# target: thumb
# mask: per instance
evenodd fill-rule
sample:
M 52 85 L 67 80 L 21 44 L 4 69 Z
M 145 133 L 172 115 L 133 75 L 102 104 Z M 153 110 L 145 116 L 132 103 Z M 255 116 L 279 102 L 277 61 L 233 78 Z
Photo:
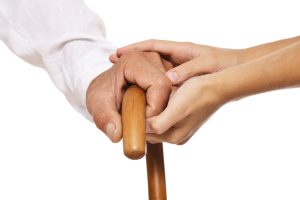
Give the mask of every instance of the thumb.
M 109 58 L 110 62 L 112 63 L 116 63 L 119 59 L 119 58 L 116 53 L 114 53 L 110 55 Z
M 146 128 L 146 132 L 149 133 L 163 134 L 165 132 L 187 117 L 190 113 L 190 109 L 187 109 L 187 105 L 190 105 L 184 100 L 185 96 L 185 95 L 180 96 L 175 94 L 171 99 L 168 104 L 165 110 L 158 115 L 147 119 Z
M 215 63 L 212 59 L 208 58 L 202 58 L 200 57 L 184 63 L 170 70 L 166 73 L 167 76 L 171 81 L 173 85 L 177 85 L 195 76 L 211 73 L 217 70 L 215 69 L 217 68 Z
M 109 137 L 112 142 L 118 142 L 121 140 L 122 136 L 121 116 L 117 110 L 116 106 L 110 103 L 105 103 L 100 105 L 96 112 L 93 113 L 92 116 L 96 126 L 105 133 L 106 133 L 107 137 Z

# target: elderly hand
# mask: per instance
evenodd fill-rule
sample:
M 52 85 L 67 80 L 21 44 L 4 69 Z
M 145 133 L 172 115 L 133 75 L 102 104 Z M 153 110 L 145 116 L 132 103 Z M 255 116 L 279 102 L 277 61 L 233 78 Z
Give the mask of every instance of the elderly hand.
M 213 47 L 198 45 L 191 43 L 185 43 L 155 40 L 150 40 L 130 45 L 117 50 L 116 54 L 111 55 L 110 60 L 115 63 L 124 53 L 134 50 L 147 51 L 157 51 L 165 58 L 170 61 L 177 67 L 168 71 L 167 75 L 174 85 L 181 86 L 172 94 L 167 107 L 163 112 L 156 116 L 147 119 L 147 140 L 153 143 L 162 142 L 167 142 L 175 144 L 183 144 L 192 136 L 215 111 L 227 102 L 255 94 L 276 89 L 299 85 L 299 55 L 298 57 L 300 46 L 299 41 L 300 37 L 295 37 L 239 50 L 222 49 Z
M 147 104 L 146 111 L 146 117 L 150 117 L 158 114 L 166 107 L 172 87 L 170 80 L 165 75 L 166 70 L 171 68 L 172 64 L 162 59 L 158 53 L 152 52 L 132 52 L 122 55 L 118 60 L 110 69 L 101 74 L 92 81 L 87 92 L 87 107 L 97 127 L 104 132 L 113 142 L 117 142 L 121 140 L 122 136 L 121 117 L 119 113 L 123 94 L 129 84 L 136 84 L 146 91 Z
M 162 57 L 170 61 L 176 67 L 168 71 L 167 75 L 174 85 L 180 84 L 186 80 L 194 76 L 206 74 L 218 71 L 238 64 L 239 62 L 241 51 L 239 50 L 227 49 L 214 47 L 202 45 L 186 42 L 178 42 L 158 40 L 147 40 L 126 46 L 118 49 L 116 53 L 110 56 L 110 61 L 115 62 L 124 54 L 134 50 L 143 51 L 151 51 L 160 53 Z

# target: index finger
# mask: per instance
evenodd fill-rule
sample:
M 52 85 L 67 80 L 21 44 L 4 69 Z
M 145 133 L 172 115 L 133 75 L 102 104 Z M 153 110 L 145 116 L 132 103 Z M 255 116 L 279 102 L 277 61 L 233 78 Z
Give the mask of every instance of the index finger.
M 178 42 L 162 40 L 149 39 L 151 40 L 147 40 L 139 42 L 126 46 L 117 49 L 116 54 L 119 57 L 126 53 L 127 53 L 130 51 L 155 51 L 168 56 L 169 55 L 171 55 L 174 50 L 174 49 Z
M 146 112 L 146 116 L 149 117 L 159 114 L 165 107 L 168 101 L 169 95 L 171 91 L 172 87 L 171 81 L 167 78 L 165 74 L 160 68 L 163 67 L 163 63 L 160 57 L 157 53 L 140 53 L 128 54 L 124 56 L 120 59 L 120 62 L 115 65 L 118 72 L 116 79 L 117 88 L 124 88 L 124 81 L 128 82 L 126 83 L 136 84 L 146 91 L 147 105 Z M 117 99 L 121 100 L 120 92 L 116 92 Z

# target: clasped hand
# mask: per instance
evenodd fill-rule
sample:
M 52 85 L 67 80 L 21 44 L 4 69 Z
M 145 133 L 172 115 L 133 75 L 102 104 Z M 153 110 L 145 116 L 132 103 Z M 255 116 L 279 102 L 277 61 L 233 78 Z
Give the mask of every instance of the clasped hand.
M 124 90 L 130 84 L 137 84 L 145 90 L 148 104 L 146 109 L 147 127 L 147 140 L 152 143 L 165 142 L 176 144 L 183 144 L 190 139 L 193 135 L 214 112 L 227 102 L 251 95 L 276 89 L 299 85 L 300 80 L 299 59 L 298 53 L 300 48 L 299 37 L 295 37 L 245 49 L 236 50 L 219 48 L 190 43 L 155 40 L 150 40 L 137 43 L 118 49 L 116 53 L 110 56 L 113 67 L 97 77 L 90 85 L 87 94 L 87 106 L 96 124 L 114 143 L 122 139 L 121 128 L 121 123 L 119 111 Z
M 122 138 L 121 129 L 121 121 L 119 112 L 122 98 L 124 91 L 129 84 L 136 84 L 146 90 L 147 104 L 146 112 L 147 122 L 147 141 L 152 143 L 165 142 L 176 144 L 182 144 L 189 140 L 201 125 L 222 105 L 223 101 L 218 92 L 214 91 L 213 84 L 207 76 L 197 76 L 217 71 L 220 67 L 217 62 L 216 56 L 225 56 L 223 53 L 228 57 L 231 52 L 211 47 L 197 45 L 190 43 L 184 43 L 151 40 L 138 43 L 119 49 L 116 54 L 112 55 L 109 60 L 114 63 L 113 67 L 97 77 L 90 85 L 87 95 L 87 102 L 88 108 L 98 128 L 107 134 L 107 135 L 113 142 L 117 142 Z M 232 65 L 235 60 L 232 56 L 232 63 L 228 62 L 226 67 Z M 201 66 L 197 65 L 200 61 Z
M 109 59 L 116 64 L 124 54 L 134 51 L 153 52 L 158 52 L 162 58 L 172 63 L 172 65 L 175 67 L 167 71 L 166 75 L 172 83 L 173 87 L 167 106 L 164 110 L 157 115 L 147 118 L 147 140 L 152 143 L 165 142 L 176 144 L 183 144 L 189 140 L 193 135 L 204 123 L 221 105 L 225 103 L 225 99 L 222 98 L 221 93 L 217 92 L 213 82 L 207 74 L 211 73 L 236 64 L 237 60 L 234 50 L 222 49 L 190 43 L 185 43 L 154 40 L 149 40 L 121 48 L 117 50 L 116 54 L 113 54 Z M 226 63 L 217 63 L 226 57 Z

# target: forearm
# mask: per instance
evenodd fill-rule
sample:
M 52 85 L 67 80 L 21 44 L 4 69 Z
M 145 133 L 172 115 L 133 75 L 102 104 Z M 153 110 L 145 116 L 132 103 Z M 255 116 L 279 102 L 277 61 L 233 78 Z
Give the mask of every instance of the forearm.
M 298 37 L 289 38 L 281 40 L 268 43 L 252 47 L 244 49 L 238 51 L 238 59 L 239 64 L 246 63 L 250 61 L 266 55 L 274 52 L 286 47 L 295 43 L 300 42 L 300 36 L 296 36 Z
M 105 39 L 105 28 L 101 19 L 87 7 L 82 0 L 40 0 L 36 1 L 28 0 L 14 0 L 4 1 L 0 1 L 0 38 L 15 54 L 31 64 L 41 67 L 46 70 L 57 88 L 63 93 L 74 108 L 85 116 L 90 117 L 86 109 L 85 97 L 87 88 L 92 80 L 101 73 L 110 68 L 111 64 L 108 59 L 109 55 L 115 51 L 115 46 Z
M 296 43 L 300 41 L 300 36 L 295 37 L 281 40 L 252 47 L 244 49 L 230 49 L 213 47 L 201 45 L 197 46 L 200 51 L 200 56 L 196 54 L 195 58 L 199 57 L 196 64 L 197 65 L 196 70 L 200 74 L 204 72 L 209 73 L 222 70 L 236 65 L 240 65 L 251 61 L 267 55 L 273 53 Z M 193 51 L 196 52 L 198 51 Z
M 215 88 L 224 100 L 225 102 L 233 100 L 263 92 L 300 85 L 300 42 L 294 44 L 268 55 L 253 61 L 224 70 L 211 75 Z

